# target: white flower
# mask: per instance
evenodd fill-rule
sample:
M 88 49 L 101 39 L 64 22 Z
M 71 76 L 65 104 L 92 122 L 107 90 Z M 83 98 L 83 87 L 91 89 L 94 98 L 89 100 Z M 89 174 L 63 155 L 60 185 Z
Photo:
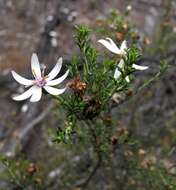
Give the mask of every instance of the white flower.
M 122 70 L 124 66 L 124 61 L 122 58 L 119 63 L 117 68 L 116 69 L 114 74 L 114 78 L 117 79 L 120 77 L 121 73 L 121 71 L 119 71 L 119 68 Z
M 57 76 L 61 69 L 62 65 L 62 57 L 61 59 L 60 57 L 55 66 L 48 75 L 44 76 L 44 68 L 41 72 L 41 70 L 38 58 L 36 54 L 33 54 L 31 58 L 31 68 L 34 79 L 32 80 L 27 79 L 21 76 L 14 71 L 12 71 L 12 74 L 14 78 L 17 82 L 30 88 L 22 94 L 17 96 L 13 97 L 14 100 L 19 101 L 26 100 L 24 99 L 30 98 L 31 103 L 32 102 L 36 102 L 40 100 L 42 95 L 42 89 L 46 90 L 49 94 L 55 95 L 59 95 L 63 93 L 66 89 L 67 88 L 59 89 L 52 87 L 53 86 L 57 85 L 64 81 L 68 75 L 69 71 L 68 69 L 65 74 L 62 76 L 56 79 L 53 79 Z
M 109 50 L 113 53 L 119 55 L 124 56 L 126 55 L 127 45 L 126 41 L 124 40 L 121 45 L 120 48 L 115 44 L 111 38 L 106 38 L 106 40 L 102 39 L 97 42 L 101 43 L 103 45 Z M 122 58 L 119 63 L 118 66 L 115 71 L 114 78 L 117 79 L 121 76 L 121 70 L 120 72 L 119 67 L 122 71 L 124 67 L 124 59 Z M 148 66 L 141 66 L 136 64 L 132 64 L 132 68 L 133 68 L 137 70 L 144 70 L 148 69 Z M 129 76 L 128 76 L 125 78 L 127 82 L 130 82 Z
M 113 53 L 116 54 L 120 55 L 124 55 L 126 54 L 127 46 L 126 41 L 124 40 L 121 45 L 120 48 L 118 47 L 117 46 L 113 41 L 111 38 L 106 38 L 106 40 L 102 39 L 101 38 L 98 42 L 105 46 L 105 47 Z
M 117 79 L 121 76 L 121 70 L 120 72 L 119 68 L 122 70 L 124 66 L 124 61 L 122 58 L 119 63 L 117 68 L 116 69 L 114 74 L 114 78 Z M 142 70 L 140 71 L 148 69 L 148 66 L 141 66 L 136 64 L 132 64 L 132 68 L 136 69 L 137 70 Z M 130 82 L 129 76 L 125 76 L 127 77 L 125 78 L 128 83 Z

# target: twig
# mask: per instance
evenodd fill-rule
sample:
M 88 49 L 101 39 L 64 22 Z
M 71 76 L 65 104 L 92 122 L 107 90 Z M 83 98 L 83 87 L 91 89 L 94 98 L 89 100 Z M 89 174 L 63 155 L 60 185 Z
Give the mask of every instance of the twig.
M 13 156 L 16 154 L 17 147 L 22 144 L 24 145 L 27 141 L 29 137 L 28 136 L 28 135 L 34 128 L 36 126 L 45 119 L 48 114 L 49 114 L 51 109 L 52 109 L 53 105 L 51 102 L 44 111 L 31 121 L 24 127 L 20 130 L 17 130 L 16 133 L 18 135 L 13 135 L 15 136 L 12 138 L 10 138 L 10 143 L 8 138 L 7 140 L 1 151 L 1 153 L 8 155 Z M 15 132 L 13 133 L 15 134 Z
M 92 142 L 95 152 L 97 155 L 97 160 L 96 164 L 91 172 L 85 181 L 78 185 L 76 186 L 82 189 L 83 190 L 85 190 L 92 179 L 101 165 L 102 161 L 102 158 L 101 153 L 99 149 L 99 146 L 97 144 L 96 139 L 97 141 L 97 136 L 94 130 L 94 128 L 92 128 L 92 122 L 86 122 L 86 125 L 87 123 L 89 130 L 90 128 L 91 136 L 93 137 Z
M 38 124 L 46 117 L 53 107 L 53 103 L 50 103 L 47 107 L 39 116 L 34 119 L 27 125 L 23 129 L 20 133 L 19 136 L 19 138 L 22 142 L 22 140 L 26 139 L 26 137 L 33 128 Z
M 92 171 L 89 175 L 87 179 L 80 185 L 77 186 L 79 187 L 83 190 L 85 190 L 91 180 L 96 173 L 100 166 L 101 166 L 102 159 L 99 155 L 98 158 L 97 162 Z

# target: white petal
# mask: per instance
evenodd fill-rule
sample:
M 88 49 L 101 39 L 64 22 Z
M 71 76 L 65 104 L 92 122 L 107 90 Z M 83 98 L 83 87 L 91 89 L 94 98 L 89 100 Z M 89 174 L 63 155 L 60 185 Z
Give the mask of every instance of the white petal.
M 121 73 L 118 68 L 119 67 L 121 69 L 123 69 L 124 65 L 124 60 L 122 58 L 119 63 L 117 68 L 116 69 L 114 74 L 114 78 L 117 79 L 120 77 Z
M 59 89 L 48 86 L 44 86 L 43 88 L 50 94 L 55 95 L 59 95 L 63 93 L 65 93 L 63 92 L 67 89 L 66 88 L 62 89 Z
M 14 71 L 11 71 L 12 75 L 17 82 L 23 85 L 29 86 L 33 84 L 33 80 L 30 80 L 23 77 L 18 74 Z
M 69 73 L 69 70 L 67 70 L 67 71 L 63 76 L 59 78 L 54 80 L 48 81 L 46 85 L 49 86 L 54 86 L 59 84 L 65 80 Z
M 133 63 L 132 67 L 137 70 L 145 70 L 149 68 L 148 66 L 142 66 L 134 64 Z
M 48 79 L 47 77 L 46 81 L 49 81 L 55 78 L 58 74 L 59 73 L 62 66 L 62 62 L 63 62 L 62 58 L 59 58 L 56 64 L 49 74 L 48 75 Z
M 32 95 L 34 86 L 33 86 L 30 88 L 22 94 L 11 98 L 13 98 L 13 100 L 20 101 L 24 100 L 28 98 Z
M 125 53 L 125 51 L 127 48 L 127 44 L 126 40 L 124 40 L 121 45 L 120 49 L 122 53 Z
M 37 86 L 33 86 L 32 97 L 31 95 L 30 102 L 36 102 L 40 101 L 42 94 L 42 88 Z
M 118 53 L 119 52 L 120 54 L 120 50 L 111 38 L 106 38 L 111 44 L 114 50 Z
M 114 74 L 114 78 L 117 79 L 120 77 L 121 73 L 118 69 L 117 67 Z
M 98 41 L 100 43 L 106 47 L 107 49 L 116 54 L 120 54 L 120 49 L 113 43 L 115 42 L 111 43 L 113 42 L 108 38 L 110 40 L 106 40 L 102 39 Z
M 130 80 L 129 76 L 126 76 L 125 80 L 126 80 L 128 84 L 130 81 Z
M 31 66 L 32 72 L 35 78 L 36 77 L 41 77 L 41 71 L 39 61 L 37 55 L 34 53 L 33 52 L 31 59 Z
M 118 67 L 122 69 L 124 66 L 124 61 L 125 60 L 121 59 L 118 65 Z

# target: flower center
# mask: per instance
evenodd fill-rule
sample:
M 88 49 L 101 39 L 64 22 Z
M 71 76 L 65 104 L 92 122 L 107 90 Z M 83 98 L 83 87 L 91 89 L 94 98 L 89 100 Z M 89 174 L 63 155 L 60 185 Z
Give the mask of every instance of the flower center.
M 46 85 L 46 81 L 45 78 L 41 78 L 43 77 L 39 78 L 36 78 L 35 83 L 37 86 L 42 87 Z

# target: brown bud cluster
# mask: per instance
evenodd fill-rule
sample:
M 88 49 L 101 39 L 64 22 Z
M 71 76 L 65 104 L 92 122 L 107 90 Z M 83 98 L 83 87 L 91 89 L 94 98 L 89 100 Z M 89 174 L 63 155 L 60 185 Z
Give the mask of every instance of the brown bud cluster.
M 128 129 L 122 126 L 118 127 L 116 134 L 113 135 L 110 140 L 112 145 L 113 145 L 117 144 L 120 137 L 126 135 L 130 134 L 129 133 Z
M 127 91 L 126 95 L 129 97 L 133 96 L 133 91 L 129 90 L 130 91 Z
M 118 142 L 118 137 L 115 135 L 113 135 L 110 140 L 112 145 L 116 145 Z
M 128 135 L 129 133 L 128 129 L 125 127 L 120 127 L 117 129 L 119 136 L 125 135 Z
M 119 41 L 123 41 L 125 37 L 124 33 L 120 32 L 117 32 L 116 35 L 116 39 Z
M 153 170 L 153 168 L 157 161 L 157 158 L 154 156 L 148 156 L 144 158 L 140 163 L 141 167 L 145 169 L 149 169 Z
M 77 77 L 71 81 L 68 85 L 74 92 L 79 94 L 81 97 L 83 95 L 87 87 L 87 84 L 86 83 L 81 81 L 80 78 L 81 77 Z
M 27 173 L 30 175 L 32 175 L 38 171 L 38 167 L 33 163 L 30 163 L 27 169 Z

